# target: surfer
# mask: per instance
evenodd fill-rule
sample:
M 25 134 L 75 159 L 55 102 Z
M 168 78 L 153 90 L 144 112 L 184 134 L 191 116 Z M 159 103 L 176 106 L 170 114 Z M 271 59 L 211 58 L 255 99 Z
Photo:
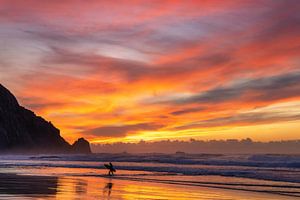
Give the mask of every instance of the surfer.
M 109 176 L 113 176 L 114 175 L 114 171 L 115 173 L 116 171 L 114 167 L 111 162 L 108 164 L 104 164 L 105 167 L 109 170 L 108 174 Z

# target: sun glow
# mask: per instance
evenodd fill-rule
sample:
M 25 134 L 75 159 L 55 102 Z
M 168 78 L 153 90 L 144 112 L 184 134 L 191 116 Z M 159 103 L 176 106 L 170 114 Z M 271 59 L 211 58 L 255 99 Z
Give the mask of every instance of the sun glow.
M 1 6 L 7 10 L 1 17 L 0 32 L 1 37 L 0 66 L 1 83 L 11 89 L 22 105 L 47 119 L 60 129 L 63 137 L 72 142 L 79 137 L 84 137 L 95 143 L 130 142 L 166 140 L 210 139 L 245 138 L 267 141 L 278 139 L 299 139 L 298 123 L 300 118 L 299 24 L 297 20 L 299 13 L 289 1 L 264 3 L 238 1 L 234 3 L 230 1 L 217 2 L 213 1 L 181 1 L 152 2 L 147 4 L 130 1 L 125 3 L 92 1 L 88 4 L 79 1 L 73 4 L 50 1 L 33 1 L 15 4 L 1 1 Z

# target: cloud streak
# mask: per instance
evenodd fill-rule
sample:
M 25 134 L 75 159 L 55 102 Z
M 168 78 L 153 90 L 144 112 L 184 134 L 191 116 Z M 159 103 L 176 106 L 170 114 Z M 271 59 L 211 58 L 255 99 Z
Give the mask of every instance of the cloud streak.
M 113 126 L 104 126 L 86 130 L 86 132 L 95 136 L 107 138 L 108 137 L 112 138 L 113 137 L 123 137 L 127 135 L 136 131 L 153 130 L 157 130 L 163 126 L 161 125 L 149 123 L 140 123 L 138 124 L 129 125 Z
M 105 2 L 91 0 L 88 4 L 82 1 L 47 1 L 29 0 L 25 2 L 0 0 L 0 82 L 12 90 L 20 100 L 21 104 L 50 120 L 60 128 L 63 135 L 71 142 L 79 136 L 86 136 L 92 141 L 100 141 L 106 137 L 108 142 L 125 140 L 134 142 L 140 139 L 156 139 L 199 138 L 216 139 L 229 137 L 244 138 L 245 130 L 238 133 L 231 131 L 216 134 L 215 129 L 226 127 L 237 128 L 245 123 L 251 124 L 246 132 L 251 132 L 262 125 L 275 124 L 279 126 L 277 138 L 297 139 L 298 128 L 290 124 L 282 124 L 279 119 L 287 123 L 299 119 L 269 111 L 260 113 L 268 120 L 262 119 L 254 114 L 240 114 L 249 113 L 258 108 L 265 108 L 282 103 L 292 104 L 299 101 L 300 81 L 299 67 L 300 45 L 299 35 L 300 31 L 299 4 L 297 0 L 275 1 L 270 0 L 198 1 L 117 1 Z M 254 132 L 246 137 L 261 140 Z M 285 112 L 292 112 L 292 116 L 299 116 L 287 107 Z M 294 110 L 299 111 L 299 105 L 295 104 Z M 177 131 L 175 127 L 184 127 Z
M 243 113 L 225 117 L 215 118 L 207 120 L 200 121 L 198 122 L 194 122 L 189 125 L 182 126 L 178 127 L 175 127 L 174 130 L 182 130 L 192 128 L 202 128 L 212 127 L 233 126 L 231 125 L 245 126 L 254 125 L 266 123 L 274 123 L 286 121 L 295 121 L 300 120 L 300 114 L 296 114 L 276 113 L 270 112 L 272 113 L 266 113 L 261 112 L 257 113 Z
M 292 72 L 294 73 L 283 74 L 275 76 L 249 80 L 241 81 L 232 85 L 225 87 L 217 87 L 207 91 L 192 95 L 188 97 L 176 98 L 171 101 L 163 102 L 161 103 L 182 104 L 208 104 L 225 103 L 231 101 L 242 101 L 246 102 L 263 101 L 272 101 L 296 97 L 300 97 L 300 72 Z

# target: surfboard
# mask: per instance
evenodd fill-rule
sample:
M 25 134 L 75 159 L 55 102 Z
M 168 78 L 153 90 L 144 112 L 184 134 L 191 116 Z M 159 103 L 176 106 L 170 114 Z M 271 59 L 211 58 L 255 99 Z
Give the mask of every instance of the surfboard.
M 116 171 L 113 166 L 112 166 L 108 164 L 104 164 L 105 167 L 110 170 L 114 172 L 116 172 Z

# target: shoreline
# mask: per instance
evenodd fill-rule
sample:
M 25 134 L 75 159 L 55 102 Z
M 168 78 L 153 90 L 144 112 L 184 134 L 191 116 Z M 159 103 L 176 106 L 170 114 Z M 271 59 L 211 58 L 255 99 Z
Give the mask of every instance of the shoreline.
M 300 198 L 300 185 L 270 185 L 265 183 L 257 184 L 250 183 L 251 180 L 247 180 L 240 179 L 240 181 L 247 181 L 248 183 L 239 183 L 238 179 L 227 177 L 227 181 L 237 182 L 234 184 L 227 183 L 221 180 L 218 182 L 206 181 L 208 180 L 225 178 L 216 176 L 198 176 L 193 178 L 199 181 L 188 180 L 189 177 L 179 177 L 183 180 L 178 180 L 179 176 L 165 175 L 158 176 L 149 174 L 146 178 L 141 175 L 122 175 L 111 177 L 104 175 L 106 171 L 103 170 L 99 171 L 100 175 L 91 174 L 82 169 L 78 169 L 78 172 L 73 173 L 68 173 L 62 172 L 67 169 L 56 168 L 56 169 L 43 167 L 39 170 L 27 168 L 22 170 L 16 169 L 17 173 L 10 172 L 4 173 L 0 173 L 0 198 L 11 199 L 18 197 L 25 197 L 31 199 L 41 198 L 45 199 L 75 197 L 79 196 L 83 199 L 95 199 L 100 197 L 105 194 L 108 199 L 121 199 L 128 200 L 139 198 L 143 195 L 145 190 L 148 191 L 145 199 L 156 199 L 151 197 L 155 196 L 159 193 L 157 199 L 200 199 L 204 197 L 208 199 L 234 199 L 238 200 L 243 199 L 256 200 L 271 199 L 278 200 Z M 125 197 L 128 193 L 134 196 L 131 198 Z M 152 193 L 151 190 L 155 190 L 157 194 Z M 54 176 L 53 171 L 59 172 Z M 119 173 L 128 173 L 121 170 Z M 101 187 L 103 192 L 99 192 Z M 163 192 L 168 190 L 168 194 Z M 179 197 L 175 194 L 180 193 Z M 268 188 L 269 191 L 264 190 Z M 189 195 L 192 193 L 192 197 Z

